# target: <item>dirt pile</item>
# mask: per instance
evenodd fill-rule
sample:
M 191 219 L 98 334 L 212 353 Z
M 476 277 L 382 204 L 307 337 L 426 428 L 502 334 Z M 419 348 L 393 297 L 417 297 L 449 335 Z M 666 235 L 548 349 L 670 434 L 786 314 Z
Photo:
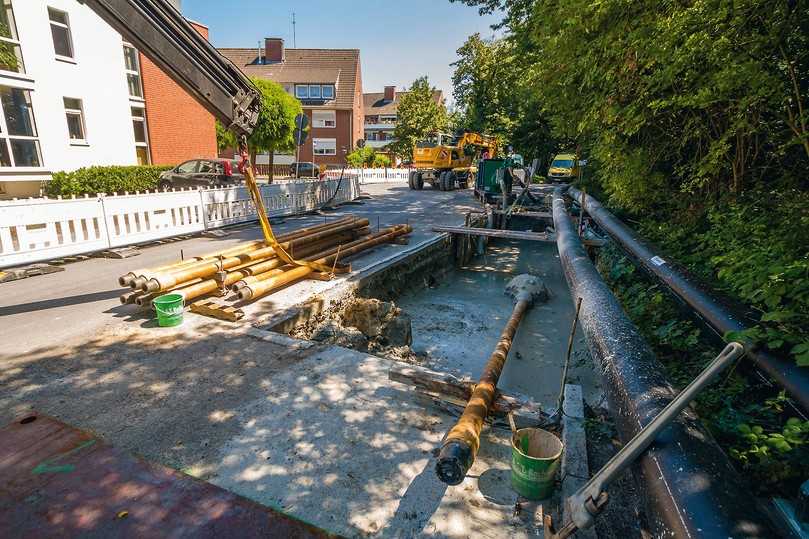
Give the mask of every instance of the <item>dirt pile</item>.
M 411 318 L 393 303 L 367 298 L 352 297 L 342 302 L 329 311 L 306 324 L 295 328 L 292 333 L 293 336 L 333 344 L 380 355 L 401 361 L 413 363 L 421 363 L 423 359 L 417 356 L 410 347 L 412 340 Z

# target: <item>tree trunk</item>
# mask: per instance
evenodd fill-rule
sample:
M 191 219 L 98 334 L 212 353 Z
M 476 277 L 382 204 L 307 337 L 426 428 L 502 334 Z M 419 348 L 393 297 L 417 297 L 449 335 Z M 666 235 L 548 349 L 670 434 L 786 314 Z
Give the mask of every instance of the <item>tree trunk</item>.
M 272 184 L 274 180 L 274 151 L 275 150 L 271 149 L 267 152 L 269 152 L 269 168 L 268 177 L 269 175 L 268 184 Z

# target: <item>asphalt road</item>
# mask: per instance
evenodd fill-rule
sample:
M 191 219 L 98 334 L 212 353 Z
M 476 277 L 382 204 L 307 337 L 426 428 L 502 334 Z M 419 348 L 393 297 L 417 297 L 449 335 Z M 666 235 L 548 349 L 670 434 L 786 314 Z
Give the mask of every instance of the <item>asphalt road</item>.
M 120 305 L 118 296 L 129 289 L 120 288 L 117 278 L 131 269 L 159 266 L 179 259 L 181 251 L 187 256 L 228 248 L 242 241 L 261 238 L 261 232 L 257 225 L 233 230 L 227 238 L 196 238 L 143 248 L 139 256 L 121 260 L 96 258 L 65 265 L 66 271 L 0 284 L 0 336 L 4 345 L 0 357 L 18 358 L 35 350 L 40 352 L 85 335 L 90 337 L 108 326 L 125 323 L 134 307 Z M 434 191 L 428 187 L 421 191 L 412 191 L 403 183 L 365 185 L 362 190 L 373 198 L 341 206 L 338 210 L 325 214 L 329 219 L 349 214 L 368 218 L 375 227 L 409 222 L 414 228 L 410 243 L 421 241 L 436 234 L 430 230 L 433 225 L 456 225 L 462 223 L 466 212 L 481 207 L 470 190 L 446 192 Z M 286 219 L 274 228 L 279 232 L 310 225 L 323 220 L 323 216 L 312 215 Z

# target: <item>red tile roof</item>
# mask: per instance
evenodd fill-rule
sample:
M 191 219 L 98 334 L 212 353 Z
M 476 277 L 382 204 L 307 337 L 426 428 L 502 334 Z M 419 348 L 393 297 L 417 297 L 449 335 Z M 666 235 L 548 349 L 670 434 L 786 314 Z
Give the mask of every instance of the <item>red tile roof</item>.
M 222 48 L 218 50 L 248 76 L 268 79 L 281 83 L 336 83 L 335 99 L 321 106 L 306 106 L 312 108 L 349 109 L 353 108 L 357 87 L 360 82 L 358 77 L 360 57 L 359 49 L 285 49 L 285 62 L 276 63 L 258 64 L 258 53 L 256 48 Z

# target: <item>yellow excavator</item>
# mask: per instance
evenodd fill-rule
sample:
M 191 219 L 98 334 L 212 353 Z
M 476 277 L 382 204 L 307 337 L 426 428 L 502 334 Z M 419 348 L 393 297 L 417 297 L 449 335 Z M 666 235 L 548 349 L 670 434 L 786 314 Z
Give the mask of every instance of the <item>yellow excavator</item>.
M 496 138 L 472 132 L 466 132 L 459 136 L 440 133 L 434 133 L 416 144 L 413 151 L 413 163 L 415 168 L 409 173 L 409 185 L 411 189 L 421 190 L 425 182 L 430 183 L 434 189 L 445 191 L 453 190 L 457 187 L 464 189 L 474 182 L 477 161 L 484 152 L 490 158 L 495 157 L 497 150 Z

